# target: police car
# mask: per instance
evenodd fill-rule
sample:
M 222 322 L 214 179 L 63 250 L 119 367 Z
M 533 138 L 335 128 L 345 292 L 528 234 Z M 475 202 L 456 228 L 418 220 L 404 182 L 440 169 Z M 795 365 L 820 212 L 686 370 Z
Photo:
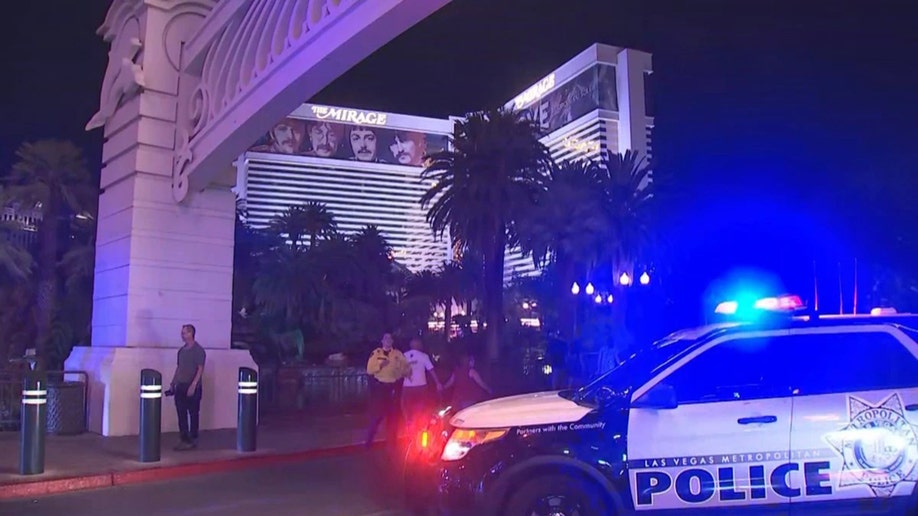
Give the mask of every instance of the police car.
M 916 514 L 918 468 L 918 317 L 877 310 L 862 316 L 822 316 L 806 312 L 797 295 L 756 299 L 745 313 L 759 315 L 751 320 L 729 321 L 677 332 L 637 353 L 590 384 L 578 390 L 530 394 L 487 401 L 455 413 L 445 408 L 417 438 L 414 461 L 428 465 L 425 473 L 415 466 L 410 489 L 420 490 L 426 478 L 442 515 L 552 516 L 592 516 L 635 513 L 694 514 L 710 512 L 728 514 L 863 514 L 867 513 Z M 741 303 L 727 302 L 717 307 L 720 314 L 737 315 L 745 311 Z

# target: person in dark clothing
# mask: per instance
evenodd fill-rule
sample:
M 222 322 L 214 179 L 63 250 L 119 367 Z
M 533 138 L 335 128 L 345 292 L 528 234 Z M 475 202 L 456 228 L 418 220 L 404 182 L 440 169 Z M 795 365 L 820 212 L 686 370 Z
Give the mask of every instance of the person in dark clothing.
M 491 389 L 484 381 L 478 372 L 475 368 L 475 360 L 473 356 L 469 354 L 464 354 L 460 359 L 459 364 L 443 388 L 448 389 L 453 386 L 452 400 L 453 407 L 458 411 L 473 405 L 481 401 L 485 400 L 488 396 L 493 394 Z
M 195 341 L 196 328 L 190 324 L 182 325 L 181 336 L 184 344 L 179 350 L 177 356 L 177 365 L 169 388 L 174 394 L 181 440 L 175 450 L 189 450 L 197 447 L 200 407 L 202 396 L 202 381 L 206 355 L 204 348 Z
M 566 388 L 568 381 L 568 374 L 566 364 L 566 359 L 568 344 L 559 338 L 553 337 L 548 340 L 547 347 L 546 360 L 551 369 L 551 389 L 558 390 Z

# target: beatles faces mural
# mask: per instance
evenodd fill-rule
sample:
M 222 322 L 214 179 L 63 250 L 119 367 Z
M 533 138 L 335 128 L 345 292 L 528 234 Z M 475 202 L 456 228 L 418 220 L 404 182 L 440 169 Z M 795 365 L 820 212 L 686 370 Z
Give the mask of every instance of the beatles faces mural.
M 447 136 L 420 132 L 389 129 L 376 126 L 369 126 L 314 120 L 287 118 L 278 124 L 252 147 L 250 151 L 308 156 L 332 159 L 394 164 L 419 167 L 424 166 L 424 156 L 447 149 Z

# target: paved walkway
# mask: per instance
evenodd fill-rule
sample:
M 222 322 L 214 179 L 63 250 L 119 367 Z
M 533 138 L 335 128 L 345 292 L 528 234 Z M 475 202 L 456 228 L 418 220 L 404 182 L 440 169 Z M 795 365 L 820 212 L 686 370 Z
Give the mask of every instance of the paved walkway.
M 239 460 L 303 455 L 320 450 L 347 448 L 362 444 L 365 437 L 366 416 L 334 416 L 310 418 L 303 412 L 279 414 L 269 414 L 262 417 L 258 430 L 257 451 L 248 453 L 236 452 L 236 429 L 201 432 L 198 449 L 187 451 L 172 451 L 179 439 L 176 433 L 163 434 L 161 460 L 155 463 L 139 463 L 139 440 L 138 436 L 118 437 L 104 437 L 90 433 L 74 436 L 46 436 L 45 471 L 42 475 L 19 475 L 19 432 L 0 432 L 0 491 L 28 484 L 96 475 L 101 476 L 117 473 L 146 472 L 153 470 L 181 469 L 181 467 L 213 463 L 244 462 Z M 60 491 L 69 489 L 57 488 L 52 491 Z
M 118 486 L 102 490 L 69 492 L 48 496 L 0 500 L 0 514 L 7 516 L 345 516 L 410 516 L 404 509 L 402 476 L 393 469 L 387 455 L 381 450 L 370 451 L 274 465 L 131 485 Z

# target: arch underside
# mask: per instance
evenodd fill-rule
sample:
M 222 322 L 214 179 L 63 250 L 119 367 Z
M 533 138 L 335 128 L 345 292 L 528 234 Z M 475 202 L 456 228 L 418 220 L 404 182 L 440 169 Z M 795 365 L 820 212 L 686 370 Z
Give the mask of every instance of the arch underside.
M 204 21 L 195 38 L 185 45 L 180 83 L 176 149 L 173 165 L 173 194 L 177 202 L 184 201 L 189 194 L 204 189 L 218 177 L 240 153 L 274 124 L 359 62 L 409 28 L 451 1 L 449 0 L 251 0 L 241 3 L 231 0 L 223 0 L 217 4 Z

